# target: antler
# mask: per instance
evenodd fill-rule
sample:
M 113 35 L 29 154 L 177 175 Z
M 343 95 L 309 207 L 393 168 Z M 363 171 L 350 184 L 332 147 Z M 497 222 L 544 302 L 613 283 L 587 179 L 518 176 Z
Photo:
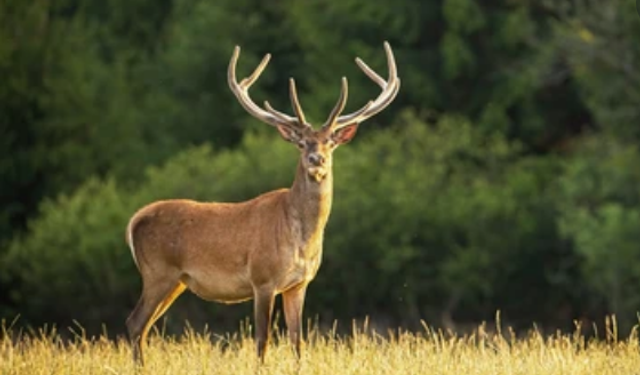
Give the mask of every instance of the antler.
M 374 100 L 370 101 L 360 109 L 350 114 L 340 116 L 345 107 L 348 94 L 348 86 L 347 79 L 343 76 L 340 96 L 323 127 L 334 131 L 350 124 L 362 122 L 380 112 L 390 104 L 397 94 L 400 87 L 400 80 L 397 75 L 397 70 L 394 55 L 388 42 L 383 42 L 387 59 L 389 79 L 384 80 L 360 58 L 356 58 L 356 62 L 366 75 L 382 88 L 380 95 Z M 284 125 L 295 128 L 310 127 L 306 120 L 298 98 L 295 82 L 293 78 L 290 79 L 289 95 L 296 117 L 288 115 L 273 108 L 268 101 L 264 101 L 264 108 L 257 105 L 251 98 L 248 92 L 249 88 L 255 83 L 268 64 L 271 55 L 267 53 L 251 75 L 243 79 L 238 83 L 236 76 L 236 67 L 240 52 L 240 47 L 236 46 L 228 67 L 228 83 L 232 91 L 245 110 L 258 119 L 271 125 Z
M 295 82 L 291 77 L 290 82 L 290 97 L 292 105 L 297 117 L 293 117 L 276 110 L 270 105 L 268 101 L 264 102 L 264 109 L 256 104 L 249 95 L 248 90 L 259 77 L 266 67 L 272 55 L 266 54 L 260 63 L 249 77 L 244 78 L 238 83 L 236 76 L 236 67 L 240 52 L 240 47 L 236 45 L 228 67 L 228 83 L 230 88 L 244 109 L 256 118 L 273 126 L 284 125 L 296 128 L 311 126 L 306 121 L 297 94 Z
M 390 104 L 398 93 L 400 86 L 400 80 L 397 75 L 397 70 L 394 56 L 389 43 L 385 41 L 384 46 L 387 59 L 389 79 L 385 81 L 363 61 L 359 58 L 356 58 L 357 65 L 363 70 L 366 75 L 382 88 L 380 95 L 374 100 L 369 102 L 359 110 L 350 114 L 339 116 L 345 106 L 347 97 L 347 81 L 343 76 L 341 94 L 337 104 L 332 111 L 322 128 L 328 128 L 334 131 L 350 124 L 361 122 L 380 112 Z

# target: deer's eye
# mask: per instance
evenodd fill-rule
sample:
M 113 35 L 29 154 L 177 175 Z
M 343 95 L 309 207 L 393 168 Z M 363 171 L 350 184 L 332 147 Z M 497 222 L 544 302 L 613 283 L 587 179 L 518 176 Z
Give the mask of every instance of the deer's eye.
M 298 141 L 296 145 L 297 145 L 298 148 L 303 149 L 305 148 L 306 144 L 304 141 Z

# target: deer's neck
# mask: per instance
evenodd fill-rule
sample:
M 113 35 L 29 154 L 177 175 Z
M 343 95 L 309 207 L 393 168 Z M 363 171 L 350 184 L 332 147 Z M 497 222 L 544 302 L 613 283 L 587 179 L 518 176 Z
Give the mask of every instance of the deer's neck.
M 331 210 L 333 182 L 331 169 L 329 169 L 327 174 L 321 182 L 312 181 L 304 167 L 299 163 L 297 169 L 296 176 L 289 195 L 289 218 L 295 233 L 305 244 L 314 243 L 321 244 L 324 231 Z

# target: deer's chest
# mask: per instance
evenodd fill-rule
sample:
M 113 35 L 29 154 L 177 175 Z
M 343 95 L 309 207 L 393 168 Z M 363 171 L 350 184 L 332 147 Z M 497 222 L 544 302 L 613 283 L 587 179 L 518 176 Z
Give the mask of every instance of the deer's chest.
M 294 250 L 292 261 L 288 268 L 280 289 L 285 290 L 297 285 L 309 283 L 317 274 L 321 261 L 321 257 L 322 249 L 320 244 L 313 247 L 299 247 Z
M 307 284 L 314 278 L 318 271 L 321 262 L 323 239 L 323 226 L 318 222 L 306 222 L 303 220 L 295 220 L 289 223 L 290 236 L 290 240 L 282 249 L 288 260 L 286 268 L 285 276 L 280 284 L 280 289 L 285 290 L 289 288 L 303 283 Z

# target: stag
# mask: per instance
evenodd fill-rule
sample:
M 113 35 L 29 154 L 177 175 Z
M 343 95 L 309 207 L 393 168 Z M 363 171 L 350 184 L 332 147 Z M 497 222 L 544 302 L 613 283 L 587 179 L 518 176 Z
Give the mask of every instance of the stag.
M 269 62 L 270 54 L 266 55 L 252 74 L 238 83 L 235 70 L 241 49 L 236 46 L 228 67 L 228 84 L 243 108 L 256 118 L 276 128 L 283 139 L 298 147 L 300 156 L 292 187 L 268 192 L 250 200 L 236 203 L 201 202 L 179 199 L 157 201 L 142 208 L 131 217 L 126 232 L 126 239 L 142 279 L 142 294 L 126 322 L 135 361 L 143 365 L 143 346 L 150 328 L 166 311 L 177 297 L 187 289 L 206 300 L 230 304 L 253 299 L 254 309 L 255 339 L 259 361 L 263 362 L 270 335 L 270 322 L 276 295 L 281 294 L 286 324 L 295 353 L 300 356 L 303 305 L 308 284 L 314 279 L 321 262 L 324 231 L 332 206 L 332 153 L 340 145 L 349 142 L 354 136 L 360 123 L 383 110 L 395 98 L 400 86 L 393 54 L 389 44 L 384 42 L 388 69 L 388 80 L 383 79 L 358 57 L 356 63 L 382 90 L 378 97 L 351 114 L 343 114 L 348 94 L 347 78 L 343 77 L 339 99 L 321 128 L 315 131 L 307 121 L 299 102 L 294 79 L 289 80 L 289 94 L 295 117 L 274 109 L 267 101 L 262 108 L 251 99 L 248 89 L 254 84 Z

